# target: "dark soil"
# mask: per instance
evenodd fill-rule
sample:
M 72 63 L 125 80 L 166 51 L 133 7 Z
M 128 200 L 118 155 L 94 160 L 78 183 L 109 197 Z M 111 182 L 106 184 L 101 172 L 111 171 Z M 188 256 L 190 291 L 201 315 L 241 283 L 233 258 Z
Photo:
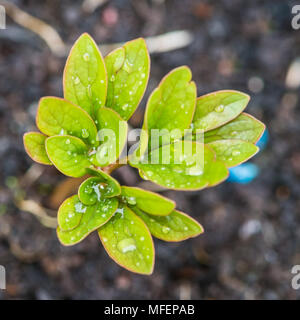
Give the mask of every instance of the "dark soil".
M 79 0 L 46 0 L 12 0 L 22 9 L 52 25 L 60 34 L 66 43 L 71 43 L 83 32 L 87 31 L 100 43 L 110 43 L 129 40 L 141 36 L 151 36 L 175 30 L 189 29 L 196 39 L 189 47 L 175 51 L 152 55 L 152 66 L 149 90 L 153 89 L 167 72 L 180 65 L 190 65 L 200 94 L 222 89 L 235 89 L 249 93 L 252 98 L 247 111 L 266 123 L 270 134 L 268 147 L 252 160 L 260 167 L 260 176 L 248 185 L 224 183 L 214 188 L 198 192 L 180 192 L 168 191 L 163 194 L 176 200 L 179 208 L 200 221 L 206 232 L 197 238 L 176 244 L 171 244 L 156 240 L 156 266 L 152 276 L 135 275 L 121 268 L 112 261 L 101 246 L 96 234 L 92 234 L 80 244 L 67 248 L 60 245 L 54 229 L 45 227 L 30 213 L 18 209 L 17 202 L 19 198 L 32 199 L 46 208 L 54 207 L 51 196 L 56 186 L 64 177 L 53 168 L 36 165 L 31 172 L 35 173 L 42 168 L 41 175 L 30 184 L 28 170 L 34 164 L 23 149 L 22 134 L 34 128 L 34 118 L 38 99 L 47 95 L 62 96 L 62 74 L 65 58 L 55 57 L 40 38 L 7 18 L 7 29 L 0 31 L 0 265 L 5 266 L 7 274 L 7 290 L 0 290 L 0 298 L 5 299 L 293 299 L 300 298 L 300 292 L 291 288 L 291 266 L 300 263 L 300 153 L 299 136 L 300 132 L 299 89 L 289 90 L 285 83 L 287 71 L 293 60 L 300 55 L 300 32 L 291 28 L 291 7 L 295 1 L 255 0 L 223 0 L 213 1 L 185 0 L 145 1 L 111 0 L 91 14 L 84 13 Z M 138 180 L 135 169 L 122 169 L 116 175 L 122 183 L 135 184 Z M 145 100 L 132 120 L 134 126 L 141 123 Z

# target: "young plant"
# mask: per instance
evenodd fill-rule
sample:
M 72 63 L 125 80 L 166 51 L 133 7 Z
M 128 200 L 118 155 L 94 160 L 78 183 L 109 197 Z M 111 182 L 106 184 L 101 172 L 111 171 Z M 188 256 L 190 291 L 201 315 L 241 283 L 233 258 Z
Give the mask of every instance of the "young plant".
M 139 170 L 141 177 L 166 188 L 177 190 L 198 190 L 219 184 L 228 177 L 228 168 L 244 162 L 256 154 L 258 150 L 255 144 L 264 131 L 264 125 L 253 117 L 243 112 L 249 101 L 249 96 L 237 91 L 227 90 L 214 92 L 197 98 L 196 87 L 189 68 L 185 66 L 177 68 L 166 75 L 148 99 L 143 126 L 138 146 L 126 157 L 120 157 L 122 150 L 126 150 L 128 121 L 138 106 L 144 94 L 148 81 L 150 69 L 150 60 L 145 41 L 140 38 L 129 42 L 112 52 L 103 59 L 98 47 L 88 34 L 83 34 L 75 43 L 67 60 L 63 76 L 64 98 L 48 97 L 40 99 L 36 120 L 37 127 L 41 132 L 29 132 L 24 135 L 25 149 L 32 159 L 42 164 L 53 165 L 62 173 L 71 177 L 88 176 L 80 186 L 77 194 L 65 200 L 58 210 L 57 236 L 62 244 L 67 246 L 76 244 L 96 230 L 108 255 L 127 270 L 143 274 L 151 274 L 154 266 L 154 248 L 152 236 L 165 241 L 181 241 L 201 234 L 204 230 L 199 223 L 187 215 L 175 209 L 174 202 L 158 194 L 135 187 L 122 186 L 110 175 L 113 170 L 128 163 Z

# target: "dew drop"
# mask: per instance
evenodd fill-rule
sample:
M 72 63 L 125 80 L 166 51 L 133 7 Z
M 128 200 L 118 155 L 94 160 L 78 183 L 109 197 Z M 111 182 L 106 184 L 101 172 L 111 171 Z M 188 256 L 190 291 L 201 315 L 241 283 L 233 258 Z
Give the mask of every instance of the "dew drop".
M 136 247 L 134 239 L 130 238 L 126 238 L 117 243 L 117 247 L 120 252 L 125 253 L 130 252 L 136 250 Z
M 240 155 L 240 151 L 236 150 L 233 150 L 232 152 L 232 156 L 236 156 Z
M 74 82 L 76 85 L 80 83 L 80 81 L 79 77 L 76 77 L 74 80 Z
M 104 190 L 107 184 L 103 183 L 100 183 L 99 186 L 100 189 L 103 190 Z
M 214 109 L 216 113 L 217 112 L 220 113 L 224 111 L 224 105 L 220 105 L 218 106 Z
M 233 136 L 237 135 L 237 131 L 232 131 L 231 134 Z
M 90 83 L 87 87 L 88 93 L 88 95 L 91 99 L 92 97 L 92 92 Z
M 162 228 L 162 232 L 166 234 L 169 233 L 170 229 L 171 228 L 165 226 Z
M 127 73 L 130 73 L 132 70 L 132 64 L 126 59 L 124 63 L 123 68 Z
M 91 194 L 92 193 L 92 189 L 89 185 L 88 187 L 86 187 L 84 192 L 87 194 Z
M 115 76 L 113 74 L 110 79 L 111 82 L 114 82 L 115 80 Z
M 70 144 L 70 139 L 67 139 L 65 143 L 68 144 Z
M 88 53 L 84 53 L 83 58 L 85 61 L 89 61 L 90 59 L 90 55 Z
M 136 203 L 136 198 L 134 197 L 127 197 L 126 202 L 127 200 L 127 203 L 131 205 L 135 205 Z
M 203 174 L 203 172 L 202 168 L 192 167 L 193 168 L 189 168 L 188 173 L 188 175 L 195 176 L 199 176 Z
M 87 208 L 88 207 L 83 207 L 82 203 L 79 202 L 75 204 L 75 211 L 79 213 L 85 213 Z
M 173 171 L 177 173 L 181 173 L 184 171 L 180 168 L 178 168 L 174 167 Z
M 99 186 L 97 185 L 93 185 L 92 188 L 96 194 L 98 202 L 99 200 L 100 202 L 101 196 L 101 192 L 100 194 Z
M 82 139 L 83 138 L 88 138 L 89 137 L 89 133 L 86 129 L 82 129 L 81 132 Z
M 147 171 L 146 174 L 149 178 L 150 177 L 153 175 L 153 172 L 151 171 Z

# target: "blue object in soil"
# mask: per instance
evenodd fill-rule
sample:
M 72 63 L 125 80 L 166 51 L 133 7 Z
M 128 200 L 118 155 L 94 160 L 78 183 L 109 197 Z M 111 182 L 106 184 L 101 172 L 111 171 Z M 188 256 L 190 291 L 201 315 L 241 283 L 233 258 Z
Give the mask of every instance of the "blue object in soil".
M 259 168 L 254 164 L 250 162 L 251 163 L 246 163 L 239 165 L 235 167 L 229 168 L 229 176 L 227 181 L 235 183 L 243 184 L 247 184 L 249 183 L 258 176 L 259 172 Z M 260 151 L 264 149 L 268 143 L 269 135 L 267 130 L 265 130 L 259 141 L 255 144 L 259 147 Z
M 251 163 L 245 163 L 235 167 L 229 168 L 229 173 L 230 173 L 227 181 L 241 184 L 245 184 L 250 183 L 253 179 L 257 177 L 259 173 L 259 169 L 255 164 Z
M 261 150 L 263 150 L 266 146 L 268 142 L 269 138 L 269 134 L 267 129 L 266 128 L 263 134 L 256 144 L 259 148 Z

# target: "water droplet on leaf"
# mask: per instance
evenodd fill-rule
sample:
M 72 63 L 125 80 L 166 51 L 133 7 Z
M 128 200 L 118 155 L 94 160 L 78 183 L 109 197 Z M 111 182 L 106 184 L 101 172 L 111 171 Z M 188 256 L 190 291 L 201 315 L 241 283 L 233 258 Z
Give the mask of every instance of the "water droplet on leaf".
M 166 234 L 169 233 L 170 229 L 171 228 L 165 226 L 162 228 L 162 232 Z
M 90 55 L 87 53 L 86 52 L 83 56 L 83 58 L 85 61 L 89 61 L 90 59 Z
M 215 108 L 215 112 L 216 112 L 220 113 L 224 111 L 224 105 L 220 105 Z
M 74 80 L 74 82 L 76 85 L 80 83 L 80 81 L 79 77 L 76 77 Z
M 126 59 L 124 63 L 123 68 L 127 73 L 130 73 L 132 70 L 132 64 Z
M 238 150 L 233 150 L 232 152 L 232 156 L 236 156 L 240 155 L 240 151 Z
M 198 176 L 203 174 L 203 169 L 198 167 L 191 167 L 193 168 L 189 168 L 188 173 L 189 175 L 194 176 Z
M 124 239 L 119 242 L 118 241 L 117 247 L 120 252 L 125 253 L 130 252 L 136 250 L 136 245 L 134 239 L 130 238 L 125 238 L 127 239 Z
M 136 198 L 134 197 L 127 197 L 127 199 L 126 199 L 128 204 L 133 205 L 137 204 L 136 203 Z
M 82 129 L 81 134 L 83 139 L 84 138 L 88 138 L 89 137 L 89 133 L 86 129 Z

